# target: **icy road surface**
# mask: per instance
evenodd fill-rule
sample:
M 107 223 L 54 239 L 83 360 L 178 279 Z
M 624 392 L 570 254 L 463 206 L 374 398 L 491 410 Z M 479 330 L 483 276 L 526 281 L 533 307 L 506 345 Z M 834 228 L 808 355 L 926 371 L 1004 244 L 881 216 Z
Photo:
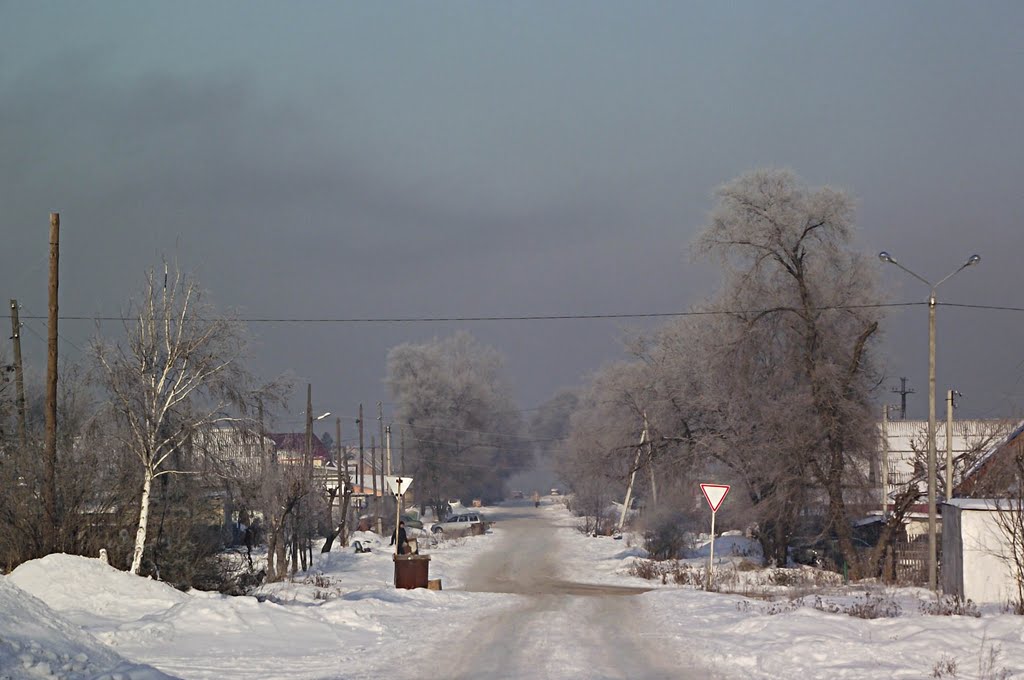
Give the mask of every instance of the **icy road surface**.
M 679 658 L 679 640 L 662 638 L 653 633 L 657 625 L 646 617 L 646 605 L 637 596 L 647 589 L 605 584 L 578 583 L 568 579 L 564 565 L 572 560 L 548 514 L 531 506 L 489 511 L 498 521 L 501 536 L 494 549 L 479 556 L 465 574 L 464 591 L 512 594 L 518 597 L 511 607 L 487 615 L 459 636 L 448 635 L 425 668 L 433 668 L 439 678 L 625 678 L 638 679 L 712 677 L 708 672 L 695 670 L 692 659 Z

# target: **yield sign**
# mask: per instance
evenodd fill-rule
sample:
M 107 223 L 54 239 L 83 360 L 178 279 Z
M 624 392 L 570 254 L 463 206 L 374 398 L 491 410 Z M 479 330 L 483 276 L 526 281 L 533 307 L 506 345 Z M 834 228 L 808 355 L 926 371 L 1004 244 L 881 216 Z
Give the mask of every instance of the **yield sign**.
M 412 482 L 412 478 L 409 476 L 384 475 L 387 485 L 392 493 L 397 496 L 401 496 L 405 494 Z
M 730 485 L 721 485 L 717 484 L 701 483 L 700 487 L 707 501 L 711 508 L 713 513 L 717 512 L 723 501 L 730 489 Z

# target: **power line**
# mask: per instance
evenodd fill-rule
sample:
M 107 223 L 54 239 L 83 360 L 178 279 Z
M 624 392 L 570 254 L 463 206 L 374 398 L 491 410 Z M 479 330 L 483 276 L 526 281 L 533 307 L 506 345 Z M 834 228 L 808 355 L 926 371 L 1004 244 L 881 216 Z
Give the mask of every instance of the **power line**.
M 1005 311 L 1024 312 L 1024 308 L 1020 307 L 989 305 L 972 304 L 958 303 L 938 303 L 937 301 L 936 305 L 973 309 L 1000 311 Z
M 67 338 L 58 331 L 58 336 L 59 340 L 69 345 L 78 351 L 82 356 L 86 355 L 86 350 L 85 350 L 74 342 Z M 18 319 L 44 320 L 48 320 L 49 317 L 33 315 L 20 315 Z M 47 340 L 34 331 L 26 324 L 22 324 L 41 339 L 45 343 Z M 24 305 L 18 305 L 23 309 L 28 310 Z
M 344 323 L 419 323 L 452 322 L 515 321 L 596 320 L 609 319 L 662 318 L 765 313 L 777 308 L 739 310 L 699 310 L 666 312 L 540 315 L 502 316 L 396 317 L 240 317 L 235 320 L 247 323 L 315 323 L 329 324 Z M 914 302 L 880 303 L 857 305 L 831 305 L 809 308 L 813 311 L 832 311 L 920 306 L 928 305 L 926 301 Z M 95 316 L 69 315 L 59 319 L 69 321 L 132 321 L 135 317 L 115 316 Z M 1020 311 L 1024 309 L 991 307 L 997 309 Z M 40 319 L 47 318 L 30 316 L 23 318 Z

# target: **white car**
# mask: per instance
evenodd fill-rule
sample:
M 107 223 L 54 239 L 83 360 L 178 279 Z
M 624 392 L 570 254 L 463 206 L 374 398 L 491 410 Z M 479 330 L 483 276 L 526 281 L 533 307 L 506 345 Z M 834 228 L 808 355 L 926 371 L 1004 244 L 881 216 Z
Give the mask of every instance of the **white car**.
M 431 527 L 431 531 L 435 533 L 454 532 L 459 533 L 471 531 L 475 525 L 483 525 L 484 519 L 480 513 L 472 512 L 464 512 L 449 516 L 445 521 L 436 523 Z

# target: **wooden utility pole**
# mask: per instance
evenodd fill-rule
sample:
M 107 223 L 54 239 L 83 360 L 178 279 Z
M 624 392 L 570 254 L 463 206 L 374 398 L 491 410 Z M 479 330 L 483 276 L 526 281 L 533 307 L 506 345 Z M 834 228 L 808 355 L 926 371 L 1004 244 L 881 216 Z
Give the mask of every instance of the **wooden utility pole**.
M 400 426 L 400 474 L 404 477 L 406 473 L 405 466 L 405 449 L 404 426 Z
M 380 500 L 377 494 L 377 484 L 378 478 L 376 470 L 377 463 L 376 446 L 376 440 L 374 435 L 371 435 L 371 461 L 372 483 L 372 490 L 374 502 L 374 511 L 376 530 L 379 535 L 383 533 L 381 515 L 380 517 L 381 505 Z
M 336 433 L 339 451 L 344 453 L 341 455 L 342 474 L 339 479 L 339 484 L 343 484 L 341 513 L 339 531 L 340 535 L 339 539 L 342 546 L 347 546 L 347 536 L 349 529 L 348 517 L 351 498 L 353 491 L 353 486 L 348 466 L 349 460 L 349 452 L 348 447 L 342 446 L 341 439 L 341 421 L 339 417 L 336 420 Z
M 380 481 L 381 497 L 383 498 L 385 487 L 384 474 L 390 474 L 389 470 L 385 471 L 385 437 L 383 417 L 382 401 L 377 401 L 378 413 L 378 419 L 380 438 L 379 440 L 381 449 Z
M 27 447 L 26 406 L 24 388 L 23 366 L 21 353 L 19 309 L 16 298 L 10 300 L 11 310 L 12 336 L 16 389 L 16 403 L 18 423 L 18 433 L 20 445 L 24 456 L 24 451 Z
M 313 420 L 311 398 L 311 384 L 307 382 L 307 400 L 306 417 L 305 440 L 305 454 L 303 464 L 303 469 L 311 469 L 312 465 L 312 424 Z
M 312 485 L 312 425 L 313 421 L 311 397 L 311 383 L 307 383 L 307 399 L 305 437 L 305 447 L 302 465 L 302 476 L 304 488 L 308 494 Z M 298 526 L 305 535 L 299 540 L 305 539 L 304 543 L 299 544 L 303 570 L 307 569 L 307 553 L 310 566 L 312 562 L 311 530 L 309 524 L 311 520 L 312 510 L 308 498 L 305 494 L 300 502 L 300 512 Z
M 57 465 L 56 438 L 58 352 L 58 294 L 59 272 L 59 235 L 60 219 L 58 213 L 51 213 L 49 234 L 48 339 L 48 352 L 45 409 L 45 418 L 43 487 L 42 492 L 45 516 L 43 537 L 44 551 L 48 554 L 56 550 L 58 521 L 57 509 L 56 472 Z
M 384 449 L 386 452 L 386 462 L 387 474 L 388 476 L 392 475 L 391 431 L 390 424 L 385 427 L 386 443 Z M 396 504 L 396 518 L 398 517 L 397 510 L 400 500 L 398 495 L 395 496 Z M 382 491 L 386 486 L 382 484 Z M 396 532 L 398 525 L 396 522 Z
M 635 459 L 631 472 L 623 505 L 618 524 L 618 532 L 622 531 L 632 498 L 632 492 L 636 474 L 639 468 L 644 445 L 647 441 L 648 435 L 646 424 L 642 432 Z
M 359 466 L 357 471 L 358 483 L 365 499 L 364 446 L 364 435 L 363 412 L 363 407 L 360 403 L 357 422 L 358 428 Z
M 654 452 L 653 443 L 650 437 L 648 437 L 647 447 L 648 451 L 648 465 L 650 478 L 651 492 L 652 509 L 657 507 L 658 501 L 656 479 L 653 461 Z M 648 420 L 645 412 L 643 416 L 644 422 L 644 432 L 648 431 Z
M 879 477 L 881 491 L 880 495 L 882 515 L 883 522 L 887 520 L 887 516 L 889 477 L 889 430 L 888 426 L 890 405 L 886 404 L 883 408 L 882 431 L 882 449 L 881 468 Z
M 335 462 L 337 473 L 337 480 L 339 499 L 341 494 L 346 491 L 349 485 L 347 483 L 347 455 L 344 465 L 342 460 L 341 423 L 340 417 L 336 417 L 336 441 Z
M 269 469 L 265 444 L 266 437 L 264 418 L 264 409 L 262 396 L 257 398 L 258 410 L 258 426 L 259 446 L 261 470 L 264 475 Z

